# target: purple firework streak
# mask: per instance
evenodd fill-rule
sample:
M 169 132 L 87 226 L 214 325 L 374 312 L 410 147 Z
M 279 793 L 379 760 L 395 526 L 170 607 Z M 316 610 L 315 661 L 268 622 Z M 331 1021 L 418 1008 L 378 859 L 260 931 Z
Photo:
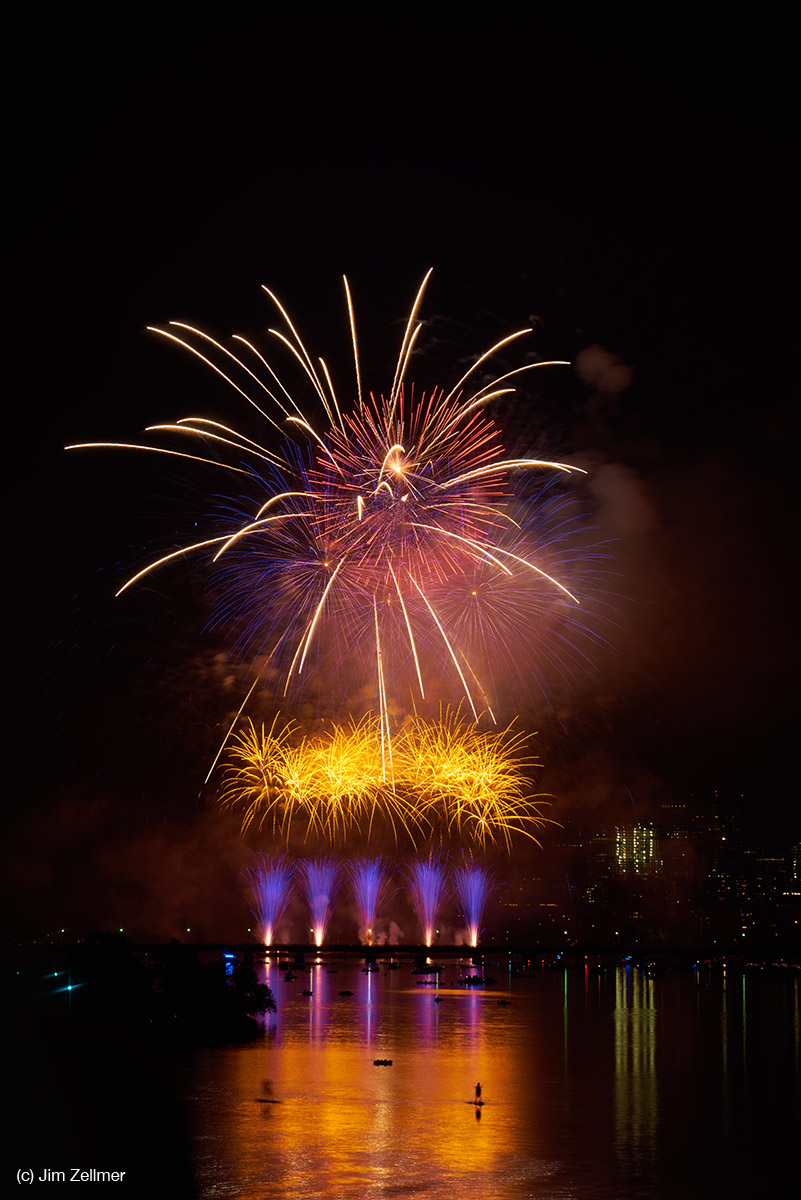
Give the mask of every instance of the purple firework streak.
M 338 884 L 339 868 L 333 858 L 321 857 L 304 861 L 300 868 L 303 880 L 303 889 L 310 909 L 314 940 L 317 947 L 322 945 L 330 918 L 334 895 Z
M 427 948 L 432 945 L 437 922 L 438 913 L 445 896 L 446 886 L 446 874 L 444 861 L 441 856 L 433 853 L 426 859 L 415 860 L 411 865 L 408 872 L 409 887 L 417 914 L 424 933 L 424 938 Z
M 455 869 L 454 874 L 454 884 L 466 919 L 471 947 L 476 947 L 479 939 L 481 921 L 486 903 L 495 886 L 495 877 L 489 869 L 468 863 Z
M 348 864 L 348 871 L 353 898 L 358 917 L 360 936 L 367 945 L 372 944 L 377 909 L 387 895 L 388 877 L 384 859 L 378 856 L 371 858 L 358 857 Z
M 272 944 L 278 924 L 291 897 L 294 881 L 294 867 L 288 856 L 280 855 L 269 857 L 259 855 L 259 865 L 248 871 L 252 900 L 251 910 L 259 923 L 263 944 L 268 947 Z

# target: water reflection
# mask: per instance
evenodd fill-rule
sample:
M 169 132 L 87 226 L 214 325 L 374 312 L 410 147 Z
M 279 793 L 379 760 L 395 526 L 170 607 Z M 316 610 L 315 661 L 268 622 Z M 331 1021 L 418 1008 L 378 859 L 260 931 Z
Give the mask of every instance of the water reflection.
M 618 1158 L 626 1173 L 641 1175 L 653 1166 L 656 1153 L 656 1136 L 658 1117 L 658 1094 L 656 1070 L 656 1014 L 653 979 L 629 966 L 617 968 L 615 976 L 615 1003 L 614 1018 L 615 1040 L 615 1139 Z
M 296 1193 L 308 1197 L 460 1196 L 592 1200 L 758 1195 L 738 1186 L 743 1167 L 733 1151 L 770 1132 L 767 1122 L 756 1123 L 742 1087 L 748 1048 L 751 1073 L 775 1071 L 781 1048 L 785 1082 L 771 1114 L 771 1125 L 786 1130 L 798 1119 L 799 986 L 788 981 L 781 1011 L 784 1032 L 772 1057 L 764 1017 L 772 992 L 749 992 L 751 1036 L 745 1044 L 745 994 L 738 978 L 727 991 L 697 982 L 689 973 L 653 979 L 631 967 L 589 971 L 585 964 L 544 964 L 511 983 L 495 968 L 501 988 L 453 987 L 454 980 L 474 970 L 448 966 L 437 987 L 419 984 L 409 962 L 401 970 L 364 973 L 353 959 L 331 974 L 323 965 L 298 970 L 294 982 L 273 962 L 264 972 L 279 1004 L 259 1044 L 198 1054 L 191 1104 L 196 1130 L 196 1156 L 204 1197 L 268 1200 Z M 715 1179 L 696 1177 L 698 1160 L 715 1164 Z M 718 1175 L 729 1155 L 732 1161 L 728 1186 Z M 481 1080 L 485 1108 L 474 1105 L 476 1081 Z M 374 1066 L 375 1059 L 392 1059 L 393 1066 Z
M 508 1123 L 508 1088 L 517 1071 L 503 1038 L 507 1023 L 495 997 L 475 989 L 418 986 L 408 970 L 383 977 L 351 968 L 333 976 L 317 965 L 289 982 L 273 967 L 265 975 L 275 992 L 279 1013 L 266 1019 L 267 1040 L 257 1047 L 208 1053 L 201 1061 L 202 1093 L 215 1122 L 205 1120 L 199 1141 L 204 1184 L 218 1196 L 381 1195 L 405 1181 L 427 1190 L 431 1179 L 450 1179 L 459 1194 L 475 1180 L 492 1180 L 502 1171 L 510 1149 L 504 1130 Z M 478 1079 L 482 1079 L 494 1120 L 483 1119 L 472 1100 Z M 392 1058 L 392 1067 L 373 1066 L 377 1057 Z M 225 1191 L 224 1178 L 238 1180 Z M 339 996 L 340 990 L 353 990 L 352 997 Z

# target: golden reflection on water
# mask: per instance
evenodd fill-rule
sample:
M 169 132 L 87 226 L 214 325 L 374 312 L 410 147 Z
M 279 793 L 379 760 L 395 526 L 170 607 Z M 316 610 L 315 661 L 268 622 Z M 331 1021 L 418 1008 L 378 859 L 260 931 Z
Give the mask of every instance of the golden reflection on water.
M 591 968 L 574 960 L 538 963 L 513 983 L 500 963 L 487 970 L 499 980 L 493 992 L 450 985 L 475 969 L 471 963 L 448 965 L 437 986 L 413 974 L 409 959 L 400 970 L 363 973 L 359 960 L 349 959 L 333 970 L 321 964 L 297 969 L 294 981 L 272 960 L 267 975 L 279 1006 L 255 1044 L 192 1054 L 192 1087 L 186 1098 L 194 1130 L 193 1149 L 202 1200 L 266 1200 L 298 1194 L 305 1200 L 373 1200 L 393 1196 L 503 1200 L 655 1200 L 709 1200 L 710 1195 L 757 1195 L 767 1169 L 779 1180 L 796 1175 L 792 1151 L 799 1114 L 799 1043 L 801 1039 L 798 980 L 731 979 L 666 972 L 654 979 L 633 967 Z M 480 1079 L 486 1107 L 471 1103 Z M 756 1081 L 753 1099 L 744 1085 L 747 1077 Z M 393 1066 L 374 1066 L 375 1059 L 393 1059 Z M 746 1041 L 746 991 L 751 1023 Z
M 499 992 L 416 985 L 409 969 L 381 978 L 351 968 L 334 975 L 317 966 L 300 971 L 292 984 L 272 967 L 267 977 L 279 1003 L 278 1015 L 270 1018 L 264 1041 L 246 1049 L 209 1052 L 201 1059 L 198 1098 L 213 1128 L 201 1129 L 198 1144 L 204 1194 L 235 1197 L 385 1195 L 397 1188 L 405 1194 L 423 1194 L 432 1179 L 449 1186 L 451 1195 L 491 1196 L 497 1179 L 513 1165 L 519 1109 L 514 1097 L 532 1088 L 506 1008 L 497 1004 Z M 486 1106 L 478 1110 L 473 1102 L 475 1083 L 481 1080 Z M 392 1058 L 393 1066 L 374 1066 L 375 1058 Z M 209 1158 L 203 1159 L 204 1141 L 209 1143 Z M 353 990 L 354 996 L 339 996 L 342 989 Z M 448 967 L 448 980 L 461 973 Z
M 657 1156 L 658 1093 L 656 1067 L 656 1011 L 653 979 L 629 967 L 618 967 L 615 976 L 615 1002 L 614 1017 L 615 1039 L 615 1136 L 618 1159 L 627 1172 L 641 1173 Z

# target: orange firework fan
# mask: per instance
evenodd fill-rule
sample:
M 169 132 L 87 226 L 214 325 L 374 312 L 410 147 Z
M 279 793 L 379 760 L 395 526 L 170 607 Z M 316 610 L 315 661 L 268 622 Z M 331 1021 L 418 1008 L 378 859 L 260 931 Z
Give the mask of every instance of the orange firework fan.
M 501 732 L 483 733 L 463 720 L 458 713 L 447 712 L 435 724 L 414 718 L 404 730 L 395 756 L 401 760 L 400 772 L 408 781 L 413 791 L 438 814 L 448 833 L 485 847 L 488 842 L 504 841 L 508 848 L 515 832 L 532 838 L 531 828 L 546 824 L 531 794 L 531 772 L 542 764 L 527 753 L 529 737 L 510 728 Z
M 438 724 L 411 719 L 392 744 L 392 773 L 383 771 L 380 719 L 369 717 L 346 728 L 333 726 L 315 738 L 300 737 L 291 725 L 276 734 L 275 722 L 269 730 L 250 727 L 235 738 L 227 759 L 221 804 L 242 812 L 243 833 L 253 824 L 270 827 L 273 835 L 289 839 L 292 829 L 329 838 L 332 843 L 356 831 L 367 837 L 391 829 L 396 841 L 402 831 L 415 845 L 419 839 L 452 838 L 483 848 L 501 844 L 510 850 L 515 834 L 537 841 L 532 830 L 548 823 L 531 788 L 531 773 L 540 763 L 528 754 L 528 738 L 509 729 L 486 734 L 460 718 L 458 713 L 445 713 Z

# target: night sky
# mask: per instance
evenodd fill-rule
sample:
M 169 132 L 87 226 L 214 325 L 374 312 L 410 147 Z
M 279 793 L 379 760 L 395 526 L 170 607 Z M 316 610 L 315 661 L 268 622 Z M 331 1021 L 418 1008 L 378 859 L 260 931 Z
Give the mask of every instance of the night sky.
M 592 515 L 609 550 L 607 648 L 554 709 L 537 713 L 545 788 L 557 795 L 556 816 L 588 832 L 617 817 L 648 816 L 669 797 L 738 806 L 752 837 L 783 845 L 801 836 L 795 786 L 797 377 L 797 183 L 788 30 L 639 22 L 465 17 L 456 5 L 391 21 L 355 5 L 328 18 L 254 16 L 255 7 L 223 20 L 135 15 L 108 28 L 60 14 L 43 29 L 17 31 L 17 109 L 13 140 L 12 316 L 6 413 L 11 416 L 8 586 L 14 608 L 6 684 L 14 715 L 7 804 L 12 933 L 138 922 L 138 929 L 167 937 L 185 921 L 238 914 L 245 852 L 231 825 L 220 822 L 201 784 L 242 676 L 226 659 L 222 631 L 208 631 L 202 577 L 175 569 L 116 602 L 118 581 L 209 509 L 190 473 L 122 454 L 66 455 L 69 441 L 135 439 L 149 422 L 171 420 L 202 407 L 232 420 L 233 396 L 206 371 L 144 330 L 145 326 L 183 319 L 220 337 L 263 330 L 274 321 L 260 284 L 277 291 L 311 347 L 346 381 L 351 367 L 340 275 L 347 272 L 356 301 L 366 373 L 374 387 L 386 387 L 411 297 L 429 265 L 436 269 L 423 311 L 430 343 L 424 370 L 447 372 L 509 331 L 533 323 L 538 354 L 572 360 L 576 369 L 515 399 L 508 429 L 590 469 Z

